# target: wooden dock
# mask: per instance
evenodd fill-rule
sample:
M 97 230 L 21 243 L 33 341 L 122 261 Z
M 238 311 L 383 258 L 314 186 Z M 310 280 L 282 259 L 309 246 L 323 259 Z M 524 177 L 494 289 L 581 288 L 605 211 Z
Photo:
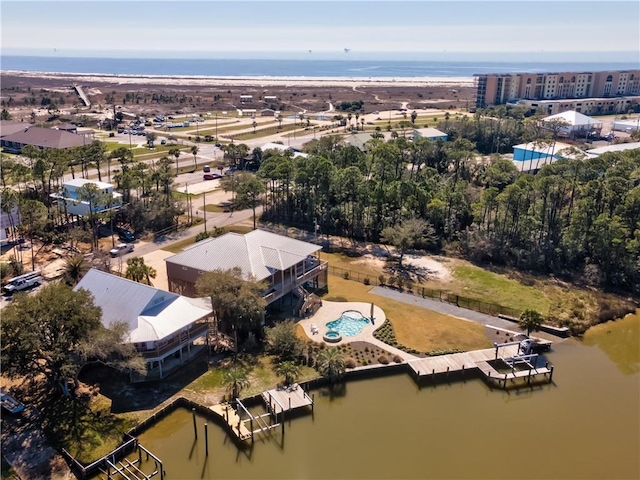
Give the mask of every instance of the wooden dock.
M 268 413 L 261 415 L 253 415 L 239 399 L 235 400 L 237 410 L 230 404 L 218 404 L 208 408 L 222 418 L 229 427 L 232 433 L 240 440 L 249 440 L 254 441 L 254 435 L 260 433 L 267 432 L 280 426 L 284 435 L 284 413 L 310 405 L 313 412 L 313 400 L 299 385 L 295 384 L 290 386 L 266 391 L 261 395 Z M 194 429 L 195 427 L 195 415 L 194 417 Z
M 285 411 L 289 411 L 307 406 L 313 406 L 313 400 L 297 383 L 290 386 L 271 390 L 262 393 L 262 396 L 270 412 L 276 416 Z
M 538 375 L 549 375 L 549 382 L 552 378 L 553 367 L 545 366 L 535 367 L 536 354 L 530 355 L 520 355 L 519 342 L 510 342 L 503 344 L 498 344 L 493 348 L 453 354 L 422 358 L 408 362 L 409 366 L 419 378 L 441 376 L 442 374 L 461 373 L 468 371 L 480 371 L 486 380 L 492 381 L 506 389 L 508 379 L 514 382 L 518 378 L 526 379 L 528 383 Z M 505 367 L 511 366 L 511 371 L 504 373 L 495 369 L 488 361 L 505 359 Z M 510 361 L 515 358 L 518 361 Z
M 236 436 L 241 440 L 245 440 L 252 437 L 252 432 L 247 427 L 234 408 L 229 404 L 220 404 L 209 407 L 212 411 L 222 417 Z

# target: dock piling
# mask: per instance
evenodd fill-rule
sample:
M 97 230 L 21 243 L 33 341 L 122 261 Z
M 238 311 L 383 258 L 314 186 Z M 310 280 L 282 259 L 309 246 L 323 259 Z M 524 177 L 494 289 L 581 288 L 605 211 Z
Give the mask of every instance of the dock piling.
M 194 434 L 196 440 L 198 437 L 197 433 L 196 416 L 196 409 L 194 408 L 192 408 L 192 414 L 193 422 Z
M 554 370 L 554 366 L 552 365 L 550 369 L 549 379 L 549 383 L 553 382 L 552 381 L 553 374 Z
M 206 423 L 204 424 L 205 438 L 205 453 L 207 457 L 208 455 L 208 424 Z

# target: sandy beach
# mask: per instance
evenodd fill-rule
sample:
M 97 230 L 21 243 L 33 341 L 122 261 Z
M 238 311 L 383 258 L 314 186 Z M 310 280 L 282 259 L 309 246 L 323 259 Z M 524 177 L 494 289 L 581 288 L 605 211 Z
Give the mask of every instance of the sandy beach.
M 82 74 L 2 70 L 0 74 L 2 82 L 2 97 L 11 101 L 10 114 L 23 119 L 35 114 L 38 118 L 48 117 L 48 112 L 37 109 L 53 98 L 56 103 L 84 114 L 101 114 L 106 106 L 115 104 L 132 114 L 146 115 L 169 114 L 186 114 L 217 111 L 234 111 L 240 108 L 260 110 L 267 107 L 289 113 L 339 111 L 341 106 L 360 101 L 362 112 L 398 110 L 402 108 L 419 109 L 465 108 L 474 102 L 475 91 L 472 77 L 315 77 L 223 76 Z M 90 99 L 91 105 L 83 108 L 73 89 L 74 85 L 81 85 Z M 277 99 L 266 102 L 262 97 L 267 95 Z M 249 96 L 250 100 L 243 100 L 240 96 Z
M 172 86 L 279 86 L 327 87 L 390 86 L 398 87 L 435 86 L 465 86 L 469 87 L 473 85 L 473 77 L 316 77 L 270 77 L 264 76 L 244 77 L 188 76 L 135 75 L 77 74 L 65 73 L 20 71 L 3 70 L 1 75 L 7 75 L 26 78 L 55 79 L 83 83 L 116 83 L 122 85 L 139 85 L 158 84 Z

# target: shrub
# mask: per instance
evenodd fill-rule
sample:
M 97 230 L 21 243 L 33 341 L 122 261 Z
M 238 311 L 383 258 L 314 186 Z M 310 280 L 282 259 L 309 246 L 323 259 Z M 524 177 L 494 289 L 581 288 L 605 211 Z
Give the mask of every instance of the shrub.
M 389 286 L 392 287 L 393 287 L 396 282 L 397 278 L 394 276 L 390 276 L 387 281 Z
M 357 365 L 357 363 L 355 359 L 351 357 L 347 357 L 345 361 L 346 367 L 351 369 L 356 367 Z
M 388 357 L 384 355 L 380 355 L 378 358 L 378 362 L 384 365 L 388 364 L 389 362 L 389 361 Z
M 346 272 L 343 272 L 343 278 L 346 280 L 348 280 L 350 276 L 349 272 L 348 271 L 344 271 Z
M 399 355 L 395 355 L 393 358 L 393 361 L 396 363 L 402 363 L 403 359 Z
M 266 329 L 267 351 L 275 355 L 281 360 L 292 360 L 301 355 L 304 348 L 303 344 L 296 334 L 296 328 L 294 322 L 289 321 L 276 324 L 273 328 Z
M 370 279 L 367 277 L 366 276 L 363 280 L 364 285 L 370 285 Z
M 396 283 L 399 290 L 402 290 L 405 282 L 404 281 L 401 277 L 397 277 Z
M 207 232 L 201 232 L 197 234 L 195 240 L 196 243 L 200 241 L 204 240 L 210 237 L 210 234 Z
M 382 274 L 378 276 L 378 280 L 380 285 L 385 285 L 386 279 L 386 277 Z

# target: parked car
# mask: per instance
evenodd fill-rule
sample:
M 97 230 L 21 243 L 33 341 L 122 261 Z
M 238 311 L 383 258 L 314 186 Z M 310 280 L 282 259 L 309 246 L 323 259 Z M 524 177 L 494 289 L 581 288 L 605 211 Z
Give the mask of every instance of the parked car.
M 109 251 L 111 257 L 117 257 L 133 251 L 134 249 L 134 245 L 129 243 L 122 243 L 117 245 L 115 245 L 117 246 Z
M 209 173 L 205 173 L 203 176 L 203 180 L 214 180 L 214 174 Z
M 133 242 L 135 241 L 135 237 L 133 233 L 127 230 L 123 229 L 122 229 L 118 231 L 119 238 L 124 241 L 127 242 Z
M 161 141 L 161 145 L 166 145 L 167 142 L 166 139 L 162 139 Z
M 203 170 L 203 172 L 208 173 L 211 171 L 210 166 L 208 165 L 204 165 Z

